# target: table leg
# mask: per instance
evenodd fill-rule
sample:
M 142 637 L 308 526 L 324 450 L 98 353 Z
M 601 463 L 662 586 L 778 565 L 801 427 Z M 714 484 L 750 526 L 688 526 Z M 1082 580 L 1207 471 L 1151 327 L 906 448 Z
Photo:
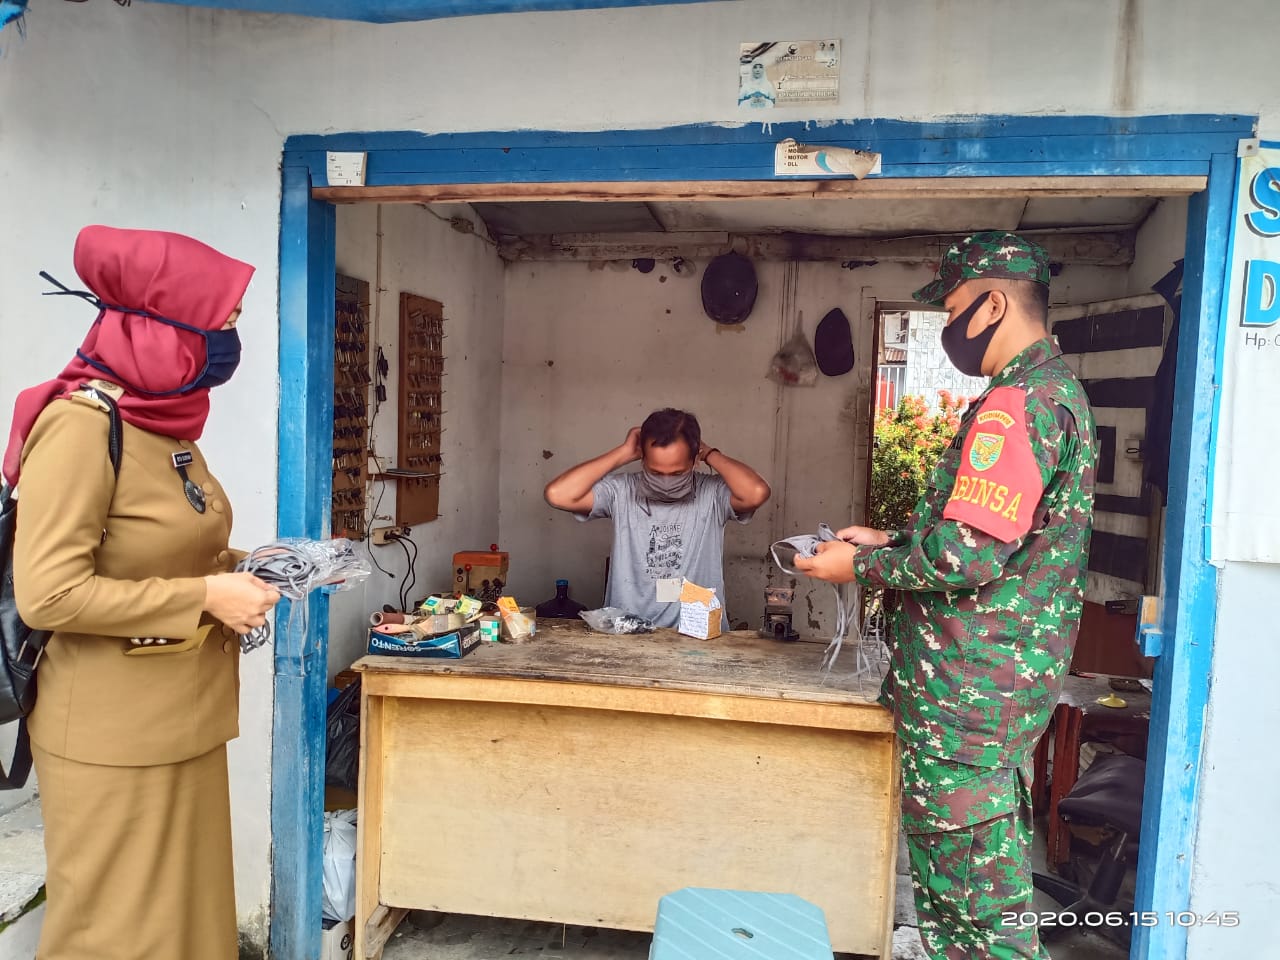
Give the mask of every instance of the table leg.
M 1060 801 L 1068 794 L 1078 778 L 1081 728 L 1084 711 L 1068 704 L 1059 704 L 1054 713 L 1054 756 L 1051 786 L 1047 851 L 1046 858 L 1048 866 L 1056 872 L 1070 859 L 1070 834 L 1066 822 L 1060 818 L 1058 811 Z
M 385 699 L 362 691 L 361 742 L 357 829 L 356 912 L 354 928 L 354 960 L 380 960 L 384 946 L 407 911 L 390 909 L 380 903 L 380 863 L 382 844 L 383 778 Z
M 1034 752 L 1033 767 L 1033 779 L 1031 792 L 1033 811 L 1039 811 L 1043 810 L 1047 801 L 1047 769 L 1050 743 L 1053 733 L 1052 719 L 1039 741 Z

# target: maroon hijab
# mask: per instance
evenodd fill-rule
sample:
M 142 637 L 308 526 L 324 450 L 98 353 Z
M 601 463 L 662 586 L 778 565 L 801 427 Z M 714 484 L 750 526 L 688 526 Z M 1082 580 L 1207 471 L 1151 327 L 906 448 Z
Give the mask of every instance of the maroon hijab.
M 187 236 L 168 232 L 88 226 L 78 234 L 74 254 L 75 269 L 85 284 L 104 304 L 146 311 L 208 331 L 222 329 L 241 300 L 255 269 Z M 130 385 L 149 395 L 174 390 L 196 379 L 206 364 L 206 350 L 203 336 L 142 316 L 105 307 L 85 338 L 79 352 L 117 372 L 126 392 L 118 404 L 122 419 L 143 429 L 179 439 L 196 440 L 201 436 L 209 410 L 208 388 L 170 396 L 150 396 L 131 391 Z M 57 378 L 22 391 L 18 397 L 3 465 L 3 477 L 11 486 L 18 483 L 23 446 L 35 421 L 50 402 L 67 395 L 89 380 L 108 377 L 77 355 Z

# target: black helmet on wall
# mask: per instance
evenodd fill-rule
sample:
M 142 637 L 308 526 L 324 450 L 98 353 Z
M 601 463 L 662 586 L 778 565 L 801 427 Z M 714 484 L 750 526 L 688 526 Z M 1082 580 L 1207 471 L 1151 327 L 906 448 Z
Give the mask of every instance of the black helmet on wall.
M 758 288 L 756 275 L 752 262 L 746 257 L 734 251 L 717 257 L 711 261 L 703 275 L 701 283 L 701 293 L 704 310 L 711 319 L 720 324 L 740 324 L 749 316 L 755 303 Z

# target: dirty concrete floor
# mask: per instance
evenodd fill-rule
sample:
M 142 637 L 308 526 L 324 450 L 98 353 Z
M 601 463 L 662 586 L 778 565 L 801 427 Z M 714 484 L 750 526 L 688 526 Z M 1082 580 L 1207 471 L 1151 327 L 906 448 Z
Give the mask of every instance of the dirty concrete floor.
M 399 927 L 385 951 L 383 960 L 504 960 L 508 957 L 528 957 L 543 960 L 647 960 L 652 934 L 534 922 L 434 913 L 415 913 Z M 927 960 L 915 926 L 917 922 L 904 847 L 899 852 L 893 960 Z M 1100 936 L 1083 934 L 1061 944 L 1048 945 L 1053 960 L 1126 960 L 1128 951 Z M 1033 860 L 1038 870 L 1044 868 L 1043 842 L 1038 831 Z M 1050 911 L 1057 905 L 1037 891 L 1035 909 Z M 841 954 L 836 960 L 854 960 L 853 956 Z

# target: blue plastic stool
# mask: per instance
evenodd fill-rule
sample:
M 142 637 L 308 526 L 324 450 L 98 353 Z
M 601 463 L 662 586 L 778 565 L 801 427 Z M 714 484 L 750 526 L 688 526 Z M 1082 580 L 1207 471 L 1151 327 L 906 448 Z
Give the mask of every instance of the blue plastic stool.
M 698 888 L 686 888 L 661 898 L 648 960 L 834 960 L 823 910 L 795 895 Z

